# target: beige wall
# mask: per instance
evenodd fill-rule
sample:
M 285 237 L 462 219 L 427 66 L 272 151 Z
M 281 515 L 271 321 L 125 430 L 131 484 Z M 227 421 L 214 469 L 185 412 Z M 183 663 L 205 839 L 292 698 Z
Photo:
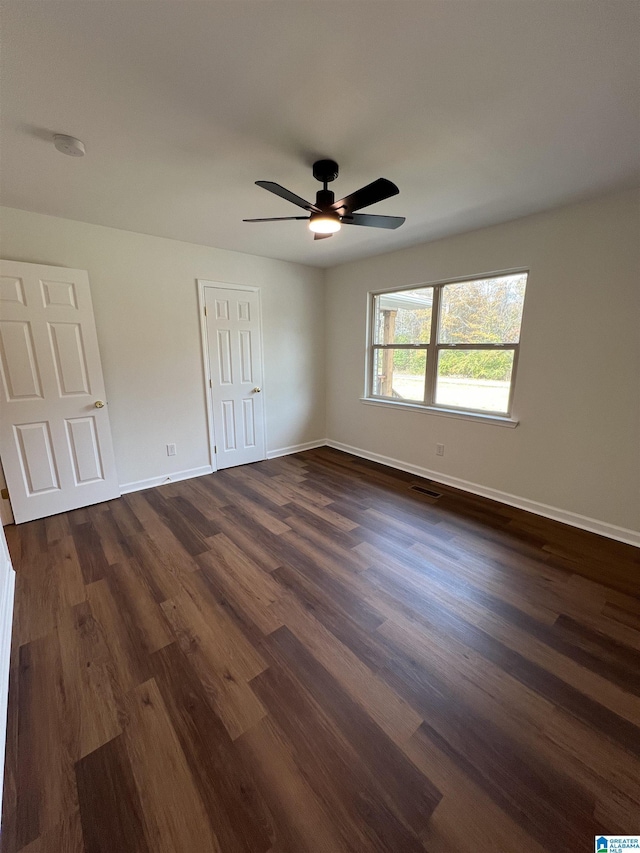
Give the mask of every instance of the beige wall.
M 291 264 L 0 207 L 0 255 L 15 260 L 83 268 L 89 271 L 108 394 L 120 483 L 129 483 L 205 466 L 209 460 L 195 278 L 261 286 L 263 303 L 268 450 L 325 438 L 478 487 L 634 531 L 640 530 L 640 193 L 627 192 L 336 268 L 325 272 Z M 393 410 L 361 404 L 364 382 L 366 300 L 368 291 L 514 268 L 530 267 L 514 413 L 521 421 L 515 430 L 418 412 Z M 167 458 L 165 444 L 175 441 L 179 455 Z M 446 445 L 445 457 L 435 457 L 435 443 Z M 326 276 L 326 338 L 323 324 Z M 325 354 L 327 417 L 325 426 Z
M 327 432 L 329 439 L 473 484 L 634 531 L 640 528 L 640 193 L 626 192 L 331 269 L 327 276 Z M 524 315 L 514 411 L 521 424 L 514 430 L 425 413 L 363 405 L 365 350 L 365 316 L 368 291 L 523 267 L 530 269 Z M 445 457 L 435 457 L 435 443 L 445 443 Z
M 308 267 L 11 209 L 1 208 L 0 213 L 0 255 L 7 259 L 85 269 L 89 272 L 120 482 L 124 484 L 201 467 L 209 463 L 204 385 L 196 278 L 261 287 L 265 365 L 264 384 L 268 451 L 325 438 L 324 386 L 324 292 L 322 271 Z M 166 456 L 166 443 L 177 443 L 177 457 Z

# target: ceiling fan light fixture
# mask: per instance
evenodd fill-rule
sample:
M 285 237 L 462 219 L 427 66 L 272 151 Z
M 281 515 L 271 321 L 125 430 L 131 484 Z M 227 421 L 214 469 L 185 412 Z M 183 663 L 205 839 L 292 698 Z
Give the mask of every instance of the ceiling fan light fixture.
M 385 178 L 380 178 L 337 201 L 332 191 L 328 190 L 327 185 L 338 177 L 338 164 L 331 160 L 318 160 L 313 165 L 313 177 L 323 184 L 323 189 L 317 191 L 315 203 L 311 203 L 275 182 L 262 180 L 256 181 L 256 185 L 301 208 L 309 215 L 305 216 L 279 217 L 244 219 L 243 222 L 266 222 L 292 220 L 308 220 L 308 228 L 314 235 L 314 239 L 326 238 L 341 230 L 342 225 L 373 227 L 387 229 L 396 229 L 405 222 L 405 217 L 362 214 L 357 211 L 398 194 L 399 190 L 397 186 Z
M 308 227 L 313 233 L 322 234 L 332 234 L 338 232 L 341 228 L 341 223 L 339 215 L 334 216 L 329 214 L 317 214 L 311 216 Z

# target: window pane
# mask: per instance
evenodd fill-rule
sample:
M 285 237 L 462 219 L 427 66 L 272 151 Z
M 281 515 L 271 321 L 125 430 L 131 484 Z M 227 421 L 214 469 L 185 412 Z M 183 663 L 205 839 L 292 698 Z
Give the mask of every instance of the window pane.
M 433 295 L 433 288 L 422 288 L 414 290 L 377 295 L 374 299 L 375 311 L 375 344 L 394 344 L 428 343 L 430 339 Z
M 524 297 L 527 275 L 519 274 L 447 285 L 442 288 L 439 333 L 439 343 L 515 343 L 519 342 Z
M 374 357 L 373 394 L 399 400 L 423 402 L 424 396 L 427 352 L 422 350 L 375 349 Z
M 439 354 L 435 403 L 439 405 L 457 408 L 507 413 L 514 354 L 512 350 L 505 351 L 487 350 L 442 350 Z

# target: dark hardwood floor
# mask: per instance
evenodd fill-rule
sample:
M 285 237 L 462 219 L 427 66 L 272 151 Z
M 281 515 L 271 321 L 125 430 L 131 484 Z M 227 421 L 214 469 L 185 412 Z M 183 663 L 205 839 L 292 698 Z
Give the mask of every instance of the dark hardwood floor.
M 480 850 L 528 853 L 593 850 L 593 835 L 640 832 L 640 550 L 443 487 L 439 499 L 410 490 L 416 478 L 325 448 L 129 495 L 115 501 L 6 529 L 17 576 L 2 842 L 4 853 L 368 853 L 475 853 Z

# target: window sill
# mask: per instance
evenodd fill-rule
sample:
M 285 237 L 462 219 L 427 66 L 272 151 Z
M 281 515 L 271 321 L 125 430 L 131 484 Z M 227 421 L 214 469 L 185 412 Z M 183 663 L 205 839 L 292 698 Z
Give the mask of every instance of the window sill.
M 519 421 L 510 417 L 492 414 L 485 414 L 474 412 L 466 412 L 450 409 L 381 399 L 364 397 L 360 399 L 363 404 L 408 410 L 427 414 L 476 422 L 510 428 L 518 427 Z

